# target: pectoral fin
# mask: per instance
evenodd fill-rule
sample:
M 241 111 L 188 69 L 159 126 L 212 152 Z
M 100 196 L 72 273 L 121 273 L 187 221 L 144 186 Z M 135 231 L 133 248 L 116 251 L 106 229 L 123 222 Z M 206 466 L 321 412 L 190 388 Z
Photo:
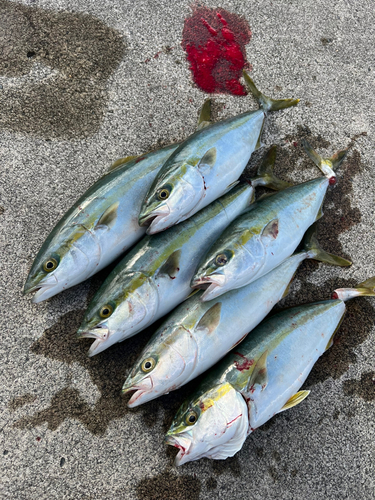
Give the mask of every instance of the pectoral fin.
M 262 239 L 267 238 L 276 239 L 278 235 L 279 231 L 279 221 L 278 219 L 274 219 L 268 223 L 264 228 L 261 235 Z
M 306 390 L 302 391 L 300 391 L 293 395 L 278 412 L 279 413 L 295 406 L 302 402 L 310 393 L 312 391 Z
M 199 330 L 207 330 L 208 334 L 210 334 L 216 329 L 220 322 L 221 311 L 222 303 L 218 302 L 207 311 L 205 313 L 201 318 L 194 329 Z
M 105 226 L 109 229 L 113 227 L 116 221 L 117 217 L 117 212 L 119 204 L 119 202 L 116 202 L 106 209 L 99 219 L 96 225 L 95 224 L 95 229 Z
M 247 388 L 247 392 L 252 392 L 256 385 L 260 385 L 262 390 L 264 390 L 268 383 L 267 362 L 268 351 L 265 351 L 256 363 L 249 381 Z
M 161 267 L 158 272 L 158 276 L 162 275 L 166 275 L 170 277 L 171 279 L 175 279 L 180 269 L 180 267 L 181 249 L 175 251 L 169 256 L 165 262 Z
M 209 149 L 203 156 L 198 164 L 198 169 L 201 170 L 205 171 L 212 168 L 216 162 L 217 152 L 216 153 L 216 148 L 212 147 L 214 148 Z

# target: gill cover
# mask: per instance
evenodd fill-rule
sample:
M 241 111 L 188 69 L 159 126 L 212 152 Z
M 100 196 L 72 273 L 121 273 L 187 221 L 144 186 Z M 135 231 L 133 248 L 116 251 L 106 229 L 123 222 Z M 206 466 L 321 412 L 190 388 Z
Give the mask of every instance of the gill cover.
M 229 383 L 224 383 L 209 390 L 196 399 L 183 405 L 178 412 L 166 436 L 166 442 L 180 450 L 176 458 L 176 466 L 205 457 L 215 459 L 225 459 L 232 456 L 240 450 L 248 434 L 248 412 L 246 403 L 242 395 L 238 392 Z M 192 414 L 196 417 L 193 423 L 190 422 Z
M 179 325 L 167 327 L 158 334 L 157 339 L 165 338 L 164 341 L 158 342 L 154 339 L 152 339 L 136 362 L 132 371 L 125 382 L 122 391 L 124 394 L 135 391 L 128 403 L 128 407 L 134 407 L 144 403 L 178 388 L 186 382 L 193 372 L 198 358 L 198 347 L 192 333 Z M 152 358 L 155 362 L 151 370 L 145 371 L 143 365 L 144 361 Z
M 126 274 L 120 278 L 125 282 L 119 291 L 116 280 L 110 284 L 105 290 L 100 289 L 94 298 L 77 333 L 77 338 L 92 338 L 96 339 L 89 349 L 89 357 L 97 354 L 114 344 L 132 336 L 152 323 L 159 306 L 159 295 L 154 280 L 140 272 Z M 106 318 L 101 313 L 109 305 L 112 311 Z

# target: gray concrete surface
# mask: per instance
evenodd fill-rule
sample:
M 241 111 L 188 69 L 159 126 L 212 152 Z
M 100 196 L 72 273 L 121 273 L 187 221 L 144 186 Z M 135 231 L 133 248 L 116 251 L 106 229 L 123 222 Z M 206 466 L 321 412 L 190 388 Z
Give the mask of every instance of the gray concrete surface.
M 279 415 L 248 438 L 242 450 L 234 458 L 221 462 L 203 460 L 175 469 L 173 465 L 174 450 L 163 445 L 163 435 L 189 387 L 130 412 L 119 392 L 126 374 L 151 332 L 146 332 L 91 359 L 86 358 L 87 345 L 73 336 L 88 302 L 106 272 L 42 304 L 33 305 L 21 291 L 33 258 L 50 230 L 78 196 L 100 176 L 114 159 L 184 138 L 194 130 L 198 109 L 206 95 L 194 86 L 181 44 L 184 19 L 191 14 L 189 2 L 158 0 L 24 0 L 21 5 L 0 0 L 0 111 L 1 379 L 1 498 L 22 499 L 277 499 L 374 499 L 374 341 L 375 299 L 353 300 L 334 347 L 318 362 L 306 384 L 312 391 L 305 403 Z M 279 144 L 278 173 L 297 182 L 318 175 L 301 151 L 299 140 L 305 135 L 324 154 L 351 145 L 350 156 L 338 174 L 338 184 L 327 197 L 325 218 L 320 222 L 320 237 L 327 250 L 351 256 L 354 266 L 345 270 L 309 263 L 302 265 L 285 305 L 326 298 L 335 287 L 355 284 L 375 274 L 374 173 L 374 6 L 372 0 L 284 0 L 224 0 L 219 5 L 210 0 L 205 5 L 223 8 L 246 17 L 254 34 L 247 48 L 248 61 L 253 65 L 252 76 L 263 91 L 276 97 L 301 97 L 299 107 L 271 115 L 262 138 L 265 144 Z M 252 98 L 214 95 L 214 112 L 219 119 L 256 107 Z M 253 167 L 261 156 L 257 154 L 250 163 Z

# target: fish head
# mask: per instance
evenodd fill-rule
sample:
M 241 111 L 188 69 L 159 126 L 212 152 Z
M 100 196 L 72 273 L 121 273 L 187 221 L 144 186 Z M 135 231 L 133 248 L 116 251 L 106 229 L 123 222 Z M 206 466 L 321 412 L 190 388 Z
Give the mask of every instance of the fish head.
M 124 394 L 135 391 L 129 401 L 127 406 L 132 407 L 137 406 L 176 389 L 187 382 L 194 370 L 197 359 L 197 346 L 194 339 L 190 333 L 181 326 L 177 325 L 173 325 L 163 328 L 144 350 L 124 384 L 122 391 Z
M 245 285 L 251 281 L 256 275 L 262 266 L 264 259 L 264 247 L 258 234 L 250 233 L 247 231 L 224 235 L 212 246 L 199 266 L 192 280 L 191 285 L 192 288 L 201 288 L 206 290 L 201 297 L 201 301 L 209 301 L 229 291 Z
M 58 233 L 47 238 L 34 261 L 26 281 L 24 289 L 24 294 L 36 292 L 31 302 L 37 303 L 47 299 L 89 277 L 99 262 L 100 256 L 100 250 L 94 236 L 81 225 L 67 227 Z
M 82 323 L 77 333 L 77 338 L 94 338 L 88 353 L 90 357 L 103 351 L 112 345 L 134 335 L 151 323 L 158 308 L 159 298 L 154 282 L 147 276 L 140 272 L 129 273 L 125 276 L 120 273 L 116 273 L 116 268 L 97 293 L 87 309 Z
M 153 234 L 162 231 L 188 218 L 193 211 L 204 196 L 204 180 L 198 169 L 190 165 L 185 163 L 176 165 L 172 168 L 164 175 L 156 179 L 145 199 L 140 212 L 139 221 L 140 226 L 148 225 L 147 234 Z
M 215 459 L 224 459 L 233 455 L 240 450 L 247 436 L 249 427 L 248 411 L 246 403 L 242 395 L 234 389 L 231 384 L 224 382 L 200 393 L 199 397 L 194 397 L 182 405 L 176 415 L 166 436 L 166 443 L 176 447 L 180 450 L 175 460 L 176 466 L 205 457 Z

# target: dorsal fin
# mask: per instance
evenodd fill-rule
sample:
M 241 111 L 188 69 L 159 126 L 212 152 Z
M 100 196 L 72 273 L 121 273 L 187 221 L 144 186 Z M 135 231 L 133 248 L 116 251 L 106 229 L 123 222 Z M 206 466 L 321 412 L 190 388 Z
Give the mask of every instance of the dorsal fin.
M 136 156 L 126 156 L 128 157 L 121 158 L 117 160 L 108 168 L 107 173 L 111 172 L 124 164 L 125 164 L 132 161 L 138 157 Z
M 199 130 L 210 124 L 211 116 L 211 99 L 206 99 L 200 111 L 200 112 L 197 125 L 197 130 Z
M 286 410 L 291 408 L 299 404 L 309 395 L 311 391 L 307 390 L 302 390 L 304 391 L 300 391 L 295 394 L 290 398 L 288 400 L 284 405 L 279 411 L 278 413 L 279 413 Z
M 171 254 L 164 263 L 159 270 L 157 274 L 160 275 L 168 275 L 171 279 L 175 279 L 180 269 L 180 267 L 181 249 L 178 249 Z
M 95 229 L 98 229 L 100 227 L 106 226 L 111 229 L 114 225 L 117 218 L 117 212 L 119 204 L 119 202 L 115 202 L 103 212 L 96 225 L 95 224 Z
M 207 311 L 205 313 L 201 318 L 194 329 L 198 330 L 207 330 L 209 335 L 216 329 L 220 322 L 221 310 L 222 304 L 223 303 L 219 302 L 214 305 Z

